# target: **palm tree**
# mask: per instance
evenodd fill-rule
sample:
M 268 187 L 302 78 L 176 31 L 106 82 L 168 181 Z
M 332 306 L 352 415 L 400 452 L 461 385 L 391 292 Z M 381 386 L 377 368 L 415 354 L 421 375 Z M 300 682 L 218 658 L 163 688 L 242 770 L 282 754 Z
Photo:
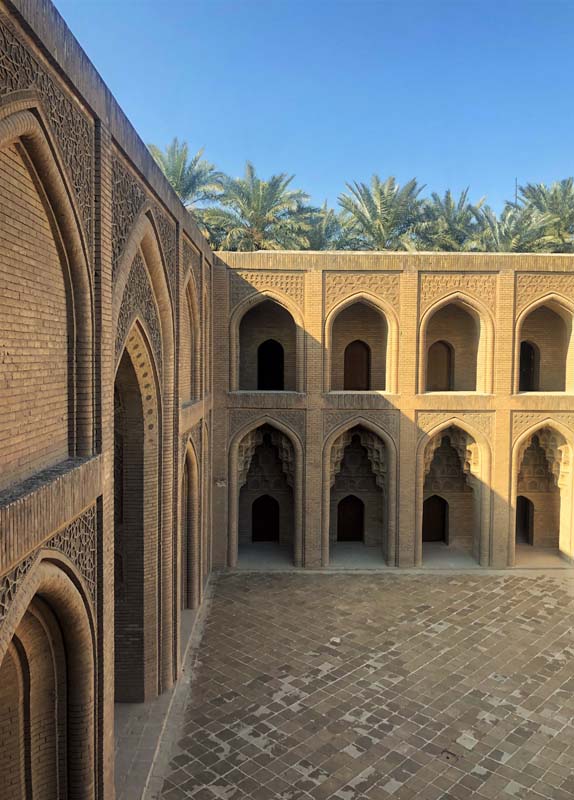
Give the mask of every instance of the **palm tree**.
M 551 234 L 556 238 L 556 248 L 553 252 L 572 252 L 574 248 L 574 179 L 572 177 L 553 183 L 549 187 L 543 183 L 535 184 L 530 183 L 520 187 L 520 198 L 523 204 L 534 208 L 541 214 L 551 215 L 554 219 Z
M 341 222 L 336 212 L 332 209 L 328 207 L 326 200 L 321 208 L 311 208 L 308 210 L 310 227 L 307 237 L 309 242 L 308 250 L 333 250 L 340 249 L 342 232 L 341 227 Z
M 530 205 L 519 205 L 512 203 L 507 203 L 499 218 L 490 207 L 486 206 L 476 211 L 476 218 L 479 226 L 467 249 L 479 251 L 502 252 L 551 252 L 560 244 L 552 232 L 552 227 L 555 223 L 555 219 L 552 215 L 540 212 Z
M 410 231 L 419 218 L 420 210 L 420 202 L 418 196 L 424 187 L 418 185 L 415 178 L 401 187 L 392 176 L 382 182 L 378 175 L 372 175 L 370 187 L 364 183 L 355 182 L 346 184 L 350 194 L 341 194 L 338 199 L 339 203 L 343 210 L 343 223 L 348 239 L 347 245 L 352 249 L 383 250 L 400 250 L 409 248 Z
M 309 211 L 306 205 L 308 197 L 303 191 L 288 189 L 294 177 L 283 173 L 271 176 L 267 182 L 258 177 L 252 164 L 247 161 L 244 178 L 223 177 L 222 191 L 218 198 L 219 205 L 205 209 L 202 213 L 202 220 L 210 235 L 210 240 L 216 242 L 223 249 L 244 251 L 288 249 L 302 249 L 309 246 L 308 235 L 310 231 Z
M 211 163 L 203 158 L 204 147 L 190 158 L 188 143 L 184 141 L 180 143 L 176 136 L 165 150 L 161 151 L 155 144 L 148 145 L 151 154 L 186 207 L 191 210 L 198 204 L 215 200 L 217 198 L 223 176 Z
M 484 202 L 484 197 L 474 205 L 468 201 L 468 188 L 460 194 L 457 201 L 450 190 L 446 191 L 443 197 L 433 192 L 431 197 L 423 201 L 421 209 L 421 220 L 413 226 L 414 244 L 417 250 L 444 251 L 460 251 L 468 249 L 469 243 L 475 237 L 478 225 L 476 213 L 482 206 Z

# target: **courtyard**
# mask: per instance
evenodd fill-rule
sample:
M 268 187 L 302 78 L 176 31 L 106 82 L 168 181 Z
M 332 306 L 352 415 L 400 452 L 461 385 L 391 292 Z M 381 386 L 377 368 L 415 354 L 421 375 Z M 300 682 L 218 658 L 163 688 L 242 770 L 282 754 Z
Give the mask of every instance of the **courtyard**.
M 180 800 L 184 798 L 238 800 L 342 800 L 508 798 L 574 798 L 574 628 L 574 577 L 569 571 L 506 572 L 376 574 L 226 573 L 214 576 L 167 725 L 146 797 Z

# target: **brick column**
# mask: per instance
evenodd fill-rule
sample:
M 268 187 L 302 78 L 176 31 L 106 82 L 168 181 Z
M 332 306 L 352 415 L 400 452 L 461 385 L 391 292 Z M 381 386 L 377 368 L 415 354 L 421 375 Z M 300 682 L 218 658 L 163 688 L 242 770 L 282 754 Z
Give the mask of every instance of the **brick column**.
M 322 522 L 321 503 L 323 478 L 322 472 L 323 424 L 322 397 L 323 387 L 323 298 L 322 273 L 319 269 L 305 273 L 306 374 L 307 407 L 306 420 L 306 439 L 304 446 L 305 470 L 305 489 L 303 502 L 304 534 L 304 567 L 316 567 L 325 563 L 325 555 L 322 551 Z

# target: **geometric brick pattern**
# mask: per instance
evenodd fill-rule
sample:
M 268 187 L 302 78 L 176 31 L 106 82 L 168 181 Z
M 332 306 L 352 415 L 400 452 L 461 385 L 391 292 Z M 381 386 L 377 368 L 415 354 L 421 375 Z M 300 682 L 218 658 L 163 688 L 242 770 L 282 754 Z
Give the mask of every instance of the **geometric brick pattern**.
M 508 798 L 566 800 L 574 797 L 574 640 L 571 627 L 574 610 L 574 578 L 555 573 L 528 576 L 483 574 L 373 575 L 230 574 L 218 577 L 201 642 L 194 656 L 194 676 L 183 716 L 168 723 L 176 743 L 159 797 L 172 800 L 183 797 L 272 800 L 342 800 Z

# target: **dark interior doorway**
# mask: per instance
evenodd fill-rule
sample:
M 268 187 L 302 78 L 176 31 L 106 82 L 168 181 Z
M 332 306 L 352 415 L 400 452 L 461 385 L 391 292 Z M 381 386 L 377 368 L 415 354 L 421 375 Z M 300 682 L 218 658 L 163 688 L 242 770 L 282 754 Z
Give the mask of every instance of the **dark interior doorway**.
M 258 347 L 257 356 L 257 390 L 278 391 L 284 391 L 284 350 L 281 344 L 275 340 L 270 339 L 265 341 Z
M 271 542 L 279 542 L 280 538 L 280 510 L 278 501 L 269 495 L 262 495 L 253 502 L 252 507 L 252 543 Z
M 369 346 L 364 342 L 360 340 L 355 340 L 346 347 L 344 354 L 344 390 L 351 391 L 366 391 L 370 390 L 370 368 L 371 354 Z
M 437 341 L 431 345 L 428 352 L 427 373 L 427 391 L 452 391 L 454 383 L 453 378 L 453 363 L 454 361 L 452 348 L 446 341 Z
M 534 505 L 529 499 L 523 496 L 518 496 L 516 510 L 516 543 L 532 545 L 533 540 Z
M 364 542 L 364 502 L 354 495 L 349 495 L 341 500 L 338 505 L 337 534 L 337 541 L 342 542 Z
M 448 544 L 448 503 L 442 498 L 437 495 L 433 495 L 424 501 L 423 508 L 423 523 L 422 538 L 423 542 L 443 542 Z
M 539 352 L 537 347 L 529 341 L 522 341 L 520 347 L 519 385 L 519 391 L 539 391 Z

